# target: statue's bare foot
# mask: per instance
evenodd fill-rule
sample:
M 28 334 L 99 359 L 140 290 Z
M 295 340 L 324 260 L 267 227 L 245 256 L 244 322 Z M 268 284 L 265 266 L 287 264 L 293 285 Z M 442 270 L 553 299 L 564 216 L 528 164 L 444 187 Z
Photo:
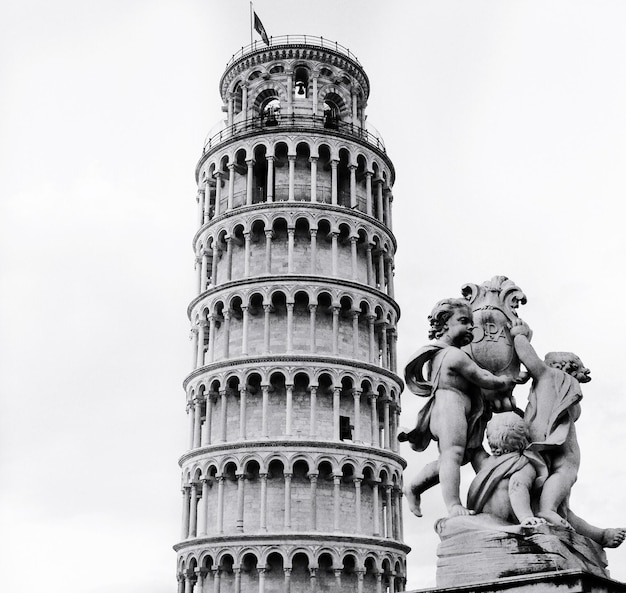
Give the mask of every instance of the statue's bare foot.
M 460 516 L 475 515 L 475 511 L 467 509 L 467 508 L 459 504 L 457 504 L 452 506 L 449 510 L 449 517 Z
M 542 525 L 548 524 L 547 523 L 546 519 L 540 517 L 536 517 L 532 516 L 534 517 L 528 517 L 522 520 L 521 523 L 522 526 L 526 527 Z
M 421 506 L 421 499 L 419 494 L 412 491 L 410 487 L 404 489 L 405 498 L 408 504 L 410 510 L 414 515 L 418 517 L 422 517 Z
M 609 528 L 604 530 L 602 541 L 602 547 L 615 548 L 622 544 L 626 537 L 626 528 Z
M 562 517 L 557 513 L 553 511 L 547 511 L 545 512 L 539 512 L 538 516 L 546 520 L 550 524 L 555 526 L 573 529 L 569 523 Z

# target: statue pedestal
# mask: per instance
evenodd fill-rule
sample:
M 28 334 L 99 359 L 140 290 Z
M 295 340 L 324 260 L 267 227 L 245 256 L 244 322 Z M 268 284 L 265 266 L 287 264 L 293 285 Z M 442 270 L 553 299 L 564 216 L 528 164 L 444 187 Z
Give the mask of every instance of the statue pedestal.
M 473 516 L 455 517 L 438 521 L 435 528 L 441 539 L 437 554 L 437 584 L 438 588 L 455 587 L 490 582 L 498 582 L 511 577 L 524 576 L 526 581 L 531 575 L 548 575 L 565 571 L 595 576 L 605 580 L 609 579 L 606 556 L 601 546 L 569 529 L 545 525 L 530 527 L 508 524 L 491 515 L 480 514 Z
M 494 581 L 477 583 L 470 585 L 462 585 L 420 590 L 419 593 L 566 593 L 626 593 L 626 584 L 616 581 L 577 570 L 568 570 L 545 573 L 530 574 L 526 576 L 507 577 Z

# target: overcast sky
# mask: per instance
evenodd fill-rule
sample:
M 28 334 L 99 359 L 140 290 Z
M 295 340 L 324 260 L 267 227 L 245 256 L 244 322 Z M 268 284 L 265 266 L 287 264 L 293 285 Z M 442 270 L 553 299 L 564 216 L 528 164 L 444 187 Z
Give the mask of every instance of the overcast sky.
M 249 40 L 249 2 L 201 0 L 4 1 L 0 15 L 0 436 L 0 589 L 18 593 L 44 588 L 47 593 L 175 592 L 175 555 L 171 548 L 180 534 L 179 456 L 187 447 L 185 399 L 181 385 L 192 360 L 186 308 L 194 293 L 192 238 L 196 219 L 194 170 L 207 132 L 223 116 L 217 82 L 229 57 Z M 583 461 L 571 504 L 579 515 L 601 526 L 626 525 L 624 345 L 626 321 L 621 300 L 626 292 L 624 202 L 626 191 L 626 5 L 622 2 L 403 1 L 256 0 L 255 7 L 269 35 L 310 34 L 336 40 L 356 53 L 371 79 L 368 120 L 381 132 L 397 173 L 394 195 L 394 231 L 397 237 L 396 293 L 403 312 L 399 327 L 399 358 L 402 368 L 412 352 L 427 341 L 427 316 L 435 300 L 460 294 L 460 286 L 502 274 L 511 277 L 529 296 L 520 313 L 534 329 L 536 350 L 574 350 L 592 370 L 593 381 L 584 387 L 583 413 L 578 425 Z M 425 496 L 423 520 L 405 513 L 405 539 L 410 546 L 408 587 L 434 586 L 437 538 L 431 526 L 444 512 L 439 488 Z M 626 547 L 608 553 L 613 576 L 626 581 Z M 403 425 L 411 426 L 420 403 L 408 392 L 403 395 Z M 408 478 L 435 454 L 406 451 Z

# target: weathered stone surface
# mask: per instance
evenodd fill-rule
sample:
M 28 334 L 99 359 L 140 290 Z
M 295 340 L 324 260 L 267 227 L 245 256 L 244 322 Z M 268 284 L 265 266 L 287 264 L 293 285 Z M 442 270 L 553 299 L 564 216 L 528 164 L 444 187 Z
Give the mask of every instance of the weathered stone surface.
M 600 545 L 570 529 L 544 525 L 529 527 L 508 524 L 490 515 L 483 514 L 474 516 L 461 516 L 442 519 L 435 525 L 441 540 L 438 550 L 437 575 L 437 587 L 446 587 L 491 581 L 507 577 L 565 570 L 581 570 L 600 577 L 609 578 L 605 553 Z

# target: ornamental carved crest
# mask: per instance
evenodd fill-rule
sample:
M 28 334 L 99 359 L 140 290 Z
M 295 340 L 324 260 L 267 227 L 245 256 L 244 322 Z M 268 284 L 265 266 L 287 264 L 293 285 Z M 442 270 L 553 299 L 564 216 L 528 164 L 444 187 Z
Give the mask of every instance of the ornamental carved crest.
M 492 279 L 481 284 L 467 284 L 462 287 L 462 294 L 469 302 L 473 311 L 474 325 L 474 338 L 471 344 L 464 348 L 477 363 L 482 367 L 497 375 L 507 375 L 513 377 L 518 377 L 520 369 L 520 361 L 516 354 L 510 332 L 510 322 L 518 317 L 517 312 L 519 305 L 526 303 L 526 297 L 519 287 L 505 276 L 494 276 Z

